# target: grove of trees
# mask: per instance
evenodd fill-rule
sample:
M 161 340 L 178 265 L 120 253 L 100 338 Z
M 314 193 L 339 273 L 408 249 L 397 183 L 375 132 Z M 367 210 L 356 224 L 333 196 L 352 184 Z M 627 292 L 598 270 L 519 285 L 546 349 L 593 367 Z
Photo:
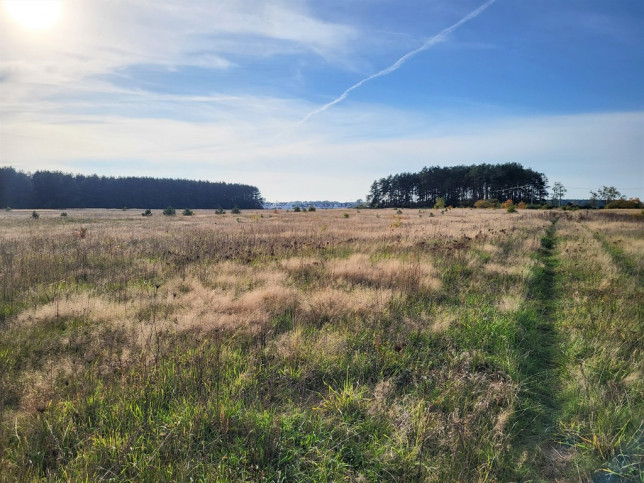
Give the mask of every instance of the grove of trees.
M 547 195 L 547 179 L 544 174 L 528 169 L 517 163 L 496 164 L 483 164 L 466 166 L 462 165 L 450 167 L 426 167 L 417 173 L 404 173 L 393 175 L 374 181 L 367 199 L 371 207 L 432 207 L 440 197 L 447 205 L 458 206 L 473 206 L 477 200 L 498 199 L 504 201 L 510 199 L 517 203 L 521 202 L 534 203 L 543 201 Z
M 74 208 L 121 208 L 126 207 L 149 208 L 163 208 L 171 206 L 205 209 L 220 208 L 229 209 L 236 206 L 243 209 L 262 208 L 262 198 L 259 189 L 249 185 L 220 182 L 196 181 L 180 179 L 167 179 L 144 177 L 113 177 L 76 175 L 49 171 L 38 171 L 32 174 L 23 173 L 11 167 L 0 167 L 0 206 L 16 208 L 49 208 L 53 209 Z

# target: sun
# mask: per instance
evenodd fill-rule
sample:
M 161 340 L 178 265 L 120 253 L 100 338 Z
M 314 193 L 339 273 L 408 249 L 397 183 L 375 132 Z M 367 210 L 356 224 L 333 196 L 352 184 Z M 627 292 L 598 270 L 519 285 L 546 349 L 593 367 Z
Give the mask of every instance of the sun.
M 28 29 L 33 30 L 44 30 L 50 28 L 59 20 L 61 12 L 61 0 L 3 0 L 3 3 L 10 17 L 19 24 Z

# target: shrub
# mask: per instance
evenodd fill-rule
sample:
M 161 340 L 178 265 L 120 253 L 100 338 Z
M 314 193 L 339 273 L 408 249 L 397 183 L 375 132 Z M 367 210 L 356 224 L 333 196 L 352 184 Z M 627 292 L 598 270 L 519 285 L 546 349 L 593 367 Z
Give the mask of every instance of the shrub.
M 63 212 L 59 215 L 62 217 L 66 217 L 69 215 L 65 212 Z
M 128 209 L 125 205 L 122 209 L 122 211 L 127 211 Z
M 507 207 L 507 212 L 510 213 L 515 213 L 517 211 L 517 207 L 513 204 Z
M 142 214 L 142 216 L 143 216 L 147 217 L 152 216 L 152 211 L 150 209 L 146 209 Z
M 514 206 L 513 200 L 509 199 L 507 200 L 501 204 L 501 208 L 506 209 L 507 209 L 512 206 Z
M 434 209 L 442 209 L 446 207 L 445 199 L 441 197 L 439 197 L 436 201 L 434 205 Z
M 484 209 L 491 208 L 495 208 L 496 206 L 496 200 L 486 200 L 480 199 L 482 200 L 479 200 L 474 203 L 474 207 L 478 209 L 479 208 Z
M 349 218 L 349 214 L 347 213 L 345 213 L 343 214 L 344 218 Z
M 216 209 L 215 214 L 219 215 L 223 215 L 227 212 L 220 207 Z
M 517 209 L 525 209 L 527 208 L 527 204 L 525 202 L 521 201 L 517 206 Z
M 300 212 L 301 210 L 302 209 L 298 206 L 295 206 L 293 210 L 295 212 Z
M 314 212 L 316 211 L 316 207 L 312 205 L 310 207 L 309 205 L 308 211 L 310 212 Z
M 239 214 L 241 213 L 240 209 L 236 206 L 235 205 L 231 211 L 231 214 Z
M 605 208 L 610 209 L 631 209 L 642 208 L 643 206 L 639 198 L 632 198 L 628 200 L 623 199 L 617 200 L 612 201 L 606 204 Z
M 572 211 L 576 211 L 580 209 L 581 208 L 577 205 L 570 203 L 562 207 L 564 211 L 565 210 Z
M 31 217 L 34 219 L 38 219 L 40 215 L 34 210 L 32 213 Z
M 396 213 L 400 215 L 401 214 L 403 213 L 402 210 L 398 209 L 397 208 Z
M 184 217 L 185 216 L 193 216 L 194 214 L 195 213 L 191 210 L 187 208 L 185 209 L 184 209 L 182 213 Z
M 170 216 L 172 216 L 176 215 L 176 211 L 173 207 L 169 206 L 163 210 L 163 215 Z
M 12 211 L 12 208 L 8 206 L 5 208 L 5 211 L 10 212 L 8 211 Z

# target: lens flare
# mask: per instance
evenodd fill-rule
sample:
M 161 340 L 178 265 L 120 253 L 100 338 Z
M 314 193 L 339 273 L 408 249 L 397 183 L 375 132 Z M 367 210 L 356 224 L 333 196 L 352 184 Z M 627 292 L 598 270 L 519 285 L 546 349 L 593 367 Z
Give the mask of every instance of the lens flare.
M 61 0 L 2 0 L 7 12 L 12 19 L 19 24 L 24 27 L 31 30 L 44 30 L 53 26 L 59 20 L 61 13 Z

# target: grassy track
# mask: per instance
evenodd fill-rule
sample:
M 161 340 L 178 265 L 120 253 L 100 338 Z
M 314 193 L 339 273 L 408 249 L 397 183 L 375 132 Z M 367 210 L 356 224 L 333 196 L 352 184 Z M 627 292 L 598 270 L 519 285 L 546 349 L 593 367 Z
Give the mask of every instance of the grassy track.
M 511 479 L 528 478 L 536 473 L 545 478 L 553 475 L 553 469 L 548 457 L 556 443 L 556 425 L 559 414 L 560 366 L 560 346 L 565 343 L 558 332 L 556 324 L 560 290 L 557 274 L 558 260 L 556 250 L 556 224 L 559 218 L 554 218 L 540 241 L 540 246 L 535 255 L 536 264 L 526 288 L 527 292 L 526 302 L 523 308 L 517 312 L 517 353 L 521 381 L 518 397 L 520 401 L 516 416 L 515 440 L 513 444 L 516 459 L 515 472 L 508 473 Z

